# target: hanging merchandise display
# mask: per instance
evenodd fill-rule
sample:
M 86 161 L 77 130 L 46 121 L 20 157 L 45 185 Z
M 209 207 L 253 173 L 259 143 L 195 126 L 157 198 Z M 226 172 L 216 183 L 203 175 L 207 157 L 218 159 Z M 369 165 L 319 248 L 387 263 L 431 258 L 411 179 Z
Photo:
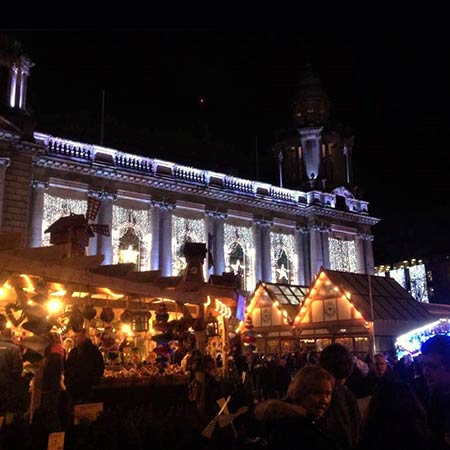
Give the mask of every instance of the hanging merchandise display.
M 256 344 L 256 332 L 254 328 L 251 314 L 247 314 L 245 321 L 244 328 L 241 339 L 243 343 L 243 353 L 249 361 L 253 356 L 256 349 L 255 342 Z
M 107 306 L 103 308 L 101 313 L 100 316 L 101 320 L 106 323 L 111 323 L 114 319 L 115 316 L 112 308 L 108 306 Z
M 97 312 L 93 305 L 90 303 L 88 303 L 84 306 L 83 311 L 83 315 L 85 319 L 89 320 L 93 320 L 95 317 Z
M 133 321 L 133 312 L 127 309 L 125 309 L 119 318 L 122 323 L 129 324 Z
M 158 356 L 157 360 L 162 363 L 166 363 L 170 361 L 172 350 L 170 347 L 169 342 L 172 338 L 172 333 L 168 330 L 170 330 L 170 326 L 168 322 L 169 316 L 166 305 L 162 302 L 158 307 L 155 317 L 156 320 L 152 327 L 161 333 L 152 336 L 152 340 L 156 342 L 157 346 L 155 347 L 154 351 Z
M 219 331 L 219 327 L 218 320 L 210 313 L 209 312 L 206 322 L 206 334 L 208 337 L 212 337 L 220 335 Z
M 83 325 L 84 319 L 83 313 L 78 306 L 74 306 L 71 311 L 69 317 L 69 322 L 70 326 L 74 332 L 79 332 L 83 329 Z
M 151 317 L 151 313 L 149 311 L 145 310 L 140 310 L 142 311 L 134 311 L 132 317 L 131 325 L 134 332 L 147 332 L 149 329 L 149 321 Z

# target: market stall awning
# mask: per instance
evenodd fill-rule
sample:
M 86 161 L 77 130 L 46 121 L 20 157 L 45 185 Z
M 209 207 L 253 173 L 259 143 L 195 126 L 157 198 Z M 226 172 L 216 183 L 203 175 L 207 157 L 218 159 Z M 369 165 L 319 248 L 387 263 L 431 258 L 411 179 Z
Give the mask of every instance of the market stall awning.
M 154 273 L 146 272 L 142 273 L 134 272 L 128 264 L 121 264 L 110 266 L 100 266 L 103 256 L 76 256 L 70 257 L 70 250 L 68 244 L 47 247 L 29 248 L 0 251 L 0 275 L 2 279 L 2 284 L 15 274 L 24 274 L 35 277 L 39 277 L 48 281 L 60 283 L 75 290 L 94 291 L 99 288 L 105 288 L 128 297 L 151 298 L 166 298 L 182 303 L 202 304 L 210 297 L 219 299 L 228 306 L 235 308 L 239 293 L 234 289 L 227 286 L 212 285 L 205 282 L 193 283 L 184 281 L 181 277 L 161 277 L 159 272 Z

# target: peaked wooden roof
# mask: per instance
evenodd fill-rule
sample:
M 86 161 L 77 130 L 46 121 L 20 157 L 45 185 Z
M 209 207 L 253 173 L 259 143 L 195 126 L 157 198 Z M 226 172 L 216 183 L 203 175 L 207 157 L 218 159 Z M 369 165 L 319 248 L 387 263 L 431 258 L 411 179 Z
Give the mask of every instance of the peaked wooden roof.
M 306 295 L 308 288 L 305 286 L 279 283 L 265 282 L 259 281 L 253 292 L 249 297 L 249 304 L 253 303 L 256 296 L 259 295 L 270 299 L 273 303 L 278 302 L 278 308 L 285 311 L 289 315 L 285 318 L 288 323 L 294 320 Z
M 414 320 L 416 321 L 433 320 L 434 316 L 429 311 L 426 306 L 413 298 L 411 294 L 392 278 L 323 269 L 322 270 L 332 283 L 343 291 L 351 293 L 351 299 L 355 306 L 366 320 L 371 320 L 371 299 L 373 307 L 373 316 L 374 320 L 394 320 L 407 321 Z

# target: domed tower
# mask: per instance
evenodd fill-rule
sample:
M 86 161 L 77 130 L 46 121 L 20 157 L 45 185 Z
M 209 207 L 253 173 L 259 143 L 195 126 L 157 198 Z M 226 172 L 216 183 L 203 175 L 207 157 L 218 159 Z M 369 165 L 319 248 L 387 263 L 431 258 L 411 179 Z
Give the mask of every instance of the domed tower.
M 293 109 L 294 121 L 300 136 L 300 142 L 306 177 L 311 188 L 317 188 L 317 181 L 322 177 L 321 162 L 322 130 L 329 117 L 330 111 L 330 102 L 327 95 L 322 88 L 321 83 L 317 75 L 308 67 L 303 77 L 300 82 L 300 88 L 293 102 Z
M 326 180 L 326 187 L 329 190 L 339 187 L 354 188 L 353 183 L 353 178 L 352 155 L 354 142 L 354 138 L 349 131 L 338 125 L 328 124 L 325 128 L 322 134 L 322 146 L 323 152 L 322 169 L 322 173 Z
M 0 35 L 0 114 L 4 119 L 12 124 L 17 130 L 28 136 L 32 136 L 34 125 L 34 121 L 27 112 L 26 104 L 27 84 L 29 73 L 34 64 L 25 53 L 20 43 L 10 36 L 4 35 Z

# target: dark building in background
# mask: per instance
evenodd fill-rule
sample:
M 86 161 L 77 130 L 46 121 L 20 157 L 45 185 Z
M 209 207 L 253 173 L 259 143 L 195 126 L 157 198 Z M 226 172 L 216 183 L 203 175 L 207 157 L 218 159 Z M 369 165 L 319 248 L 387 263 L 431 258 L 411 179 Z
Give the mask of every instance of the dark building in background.
M 395 263 L 391 265 L 382 265 L 374 267 L 377 275 L 390 277 L 396 279 L 397 282 L 410 292 L 415 299 L 421 302 L 450 305 L 450 257 L 437 255 L 428 258 L 407 260 Z

